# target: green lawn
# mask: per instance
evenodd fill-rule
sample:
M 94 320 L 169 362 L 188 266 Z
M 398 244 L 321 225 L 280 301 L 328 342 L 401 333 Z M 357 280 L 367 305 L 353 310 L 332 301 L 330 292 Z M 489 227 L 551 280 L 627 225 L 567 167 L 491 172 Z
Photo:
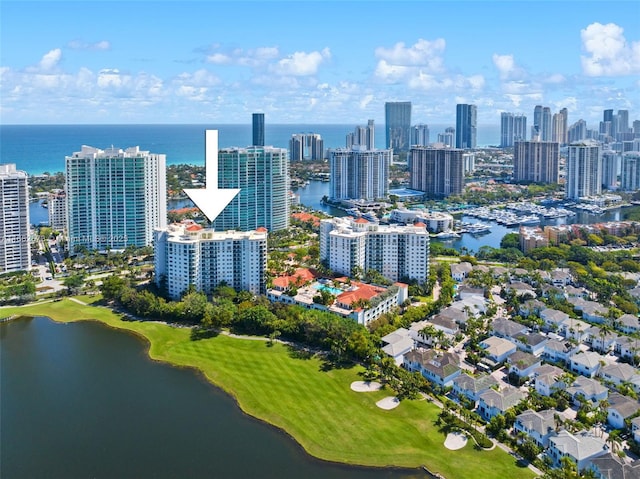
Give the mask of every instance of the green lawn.
M 389 395 L 389 391 L 358 393 L 351 391 L 349 383 L 359 379 L 360 367 L 322 371 L 322 362 L 316 358 L 306 359 L 295 358 L 285 346 L 278 344 L 270 347 L 262 341 L 236 339 L 222 336 L 191 342 L 189 329 L 171 327 L 158 323 L 121 321 L 118 315 L 103 307 L 85 306 L 65 299 L 57 302 L 14 308 L 0 308 L 0 318 L 15 314 L 48 316 L 57 321 L 72 321 L 93 318 L 114 327 L 133 331 L 149 339 L 151 345 L 149 353 L 152 358 L 178 365 L 195 367 L 203 371 L 209 380 L 232 394 L 245 412 L 286 430 L 312 455 L 328 460 L 361 465 L 418 467 L 425 464 L 431 471 L 442 473 L 447 479 L 478 478 L 530 478 L 535 476 L 530 470 L 516 466 L 515 459 L 498 448 L 491 451 L 476 451 L 469 443 L 463 450 L 448 451 L 443 447 L 444 436 L 434 424 L 440 409 L 426 401 L 404 401 L 396 409 L 389 411 L 379 409 L 374 402 Z

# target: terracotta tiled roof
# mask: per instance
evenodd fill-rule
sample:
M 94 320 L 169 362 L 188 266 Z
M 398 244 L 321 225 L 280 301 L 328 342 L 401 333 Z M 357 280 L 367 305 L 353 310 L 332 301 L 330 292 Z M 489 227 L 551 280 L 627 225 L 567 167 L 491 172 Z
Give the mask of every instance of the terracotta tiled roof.
M 305 282 L 314 280 L 315 278 L 314 274 L 309 270 L 305 268 L 301 268 L 296 270 L 294 274 L 289 276 L 281 276 L 273 279 L 273 285 L 277 287 L 284 288 L 288 288 L 291 284 L 299 286 L 305 283 Z
M 385 290 L 384 288 L 362 283 L 351 283 L 357 287 L 353 290 L 340 294 L 337 298 L 338 302 L 346 305 L 350 305 L 359 300 L 370 300 Z
M 306 212 L 296 212 L 291 215 L 292 218 L 300 221 L 307 222 L 312 222 L 317 227 L 320 223 L 320 218 L 316 216 Z

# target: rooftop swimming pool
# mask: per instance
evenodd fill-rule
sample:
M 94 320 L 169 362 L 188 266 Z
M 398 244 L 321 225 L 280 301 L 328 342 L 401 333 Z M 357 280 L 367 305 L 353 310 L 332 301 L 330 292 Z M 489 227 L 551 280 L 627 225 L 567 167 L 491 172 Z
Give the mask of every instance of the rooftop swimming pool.
M 338 295 L 342 294 L 344 291 L 340 289 L 327 286 L 319 283 L 315 283 L 313 286 L 314 289 L 327 291 L 333 295 L 337 296 Z

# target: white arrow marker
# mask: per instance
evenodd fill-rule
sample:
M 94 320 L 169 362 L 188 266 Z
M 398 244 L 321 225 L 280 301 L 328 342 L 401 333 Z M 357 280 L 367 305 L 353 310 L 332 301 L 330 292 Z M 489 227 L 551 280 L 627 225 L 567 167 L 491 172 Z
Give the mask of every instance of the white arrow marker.
M 205 130 L 205 171 L 206 185 L 205 189 L 184 189 L 184 191 L 210 222 L 213 222 L 223 210 L 235 197 L 240 191 L 240 189 L 218 189 L 218 130 Z

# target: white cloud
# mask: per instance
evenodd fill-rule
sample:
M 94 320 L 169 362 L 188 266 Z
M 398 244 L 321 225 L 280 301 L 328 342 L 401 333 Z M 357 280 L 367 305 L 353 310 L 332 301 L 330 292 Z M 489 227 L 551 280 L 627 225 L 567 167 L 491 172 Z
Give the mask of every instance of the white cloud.
M 38 65 L 41 70 L 46 71 L 53 69 L 58 64 L 62 57 L 62 53 L 61 49 L 57 48 L 50 51 L 43 56 Z
M 596 22 L 591 24 L 581 31 L 582 47 L 588 54 L 581 56 L 583 73 L 588 76 L 619 76 L 636 74 L 640 73 L 640 41 L 628 43 L 625 37 L 623 28 L 613 23 L 604 25 Z
M 232 61 L 231 57 L 227 55 L 220 53 L 214 53 L 214 54 L 207 56 L 207 61 L 208 63 L 219 64 L 230 64 Z
M 430 91 L 444 91 L 448 89 L 461 90 L 479 90 L 485 87 L 485 78 L 481 75 L 467 75 L 447 73 L 442 56 L 446 46 L 445 39 L 439 38 L 432 41 L 421 39 L 411 46 L 407 47 L 403 42 L 398 42 L 392 48 L 377 47 L 374 55 L 379 59 L 374 73 L 376 78 L 387 84 L 405 84 L 413 90 Z
M 264 65 L 269 61 L 278 57 L 279 51 L 277 47 L 258 47 L 260 48 L 246 50 L 239 48 L 234 49 L 226 52 L 216 51 L 206 57 L 206 62 L 221 65 L 237 65 L 253 67 Z M 214 48 L 218 49 L 221 45 L 215 45 Z
M 522 79 L 526 76 L 526 72 L 516 64 L 513 55 L 500 55 L 493 53 L 492 59 L 495 67 L 498 69 L 501 79 L 506 80 L 513 80 Z
M 375 56 L 382 62 L 396 66 L 418 66 L 426 68 L 429 72 L 440 72 L 444 71 L 443 62 L 441 55 L 445 49 L 446 43 L 444 39 L 439 38 L 431 42 L 420 38 L 415 44 L 407 48 L 403 42 L 398 42 L 391 48 L 378 47 L 375 51 Z
M 366 109 L 367 107 L 371 102 L 374 98 L 374 96 L 370 94 L 362 98 L 359 105 L 361 109 Z
M 393 83 L 401 80 L 408 76 L 412 70 L 405 66 L 391 64 L 384 60 L 380 60 L 377 66 L 375 71 L 375 75 L 384 81 L 389 83 Z
M 513 94 L 507 93 L 505 96 L 509 99 L 512 105 L 517 108 L 521 105 L 523 101 L 532 102 L 540 102 L 543 100 L 543 96 L 541 93 L 519 94 Z
M 483 76 L 481 75 L 472 75 L 474 76 L 467 77 L 466 80 L 470 87 L 477 90 L 484 88 L 485 84 L 485 80 Z
M 485 81 L 483 75 L 475 75 L 467 77 L 460 75 L 456 75 L 449 77 L 443 77 L 439 78 L 434 75 L 428 74 L 420 71 L 409 79 L 407 83 L 410 88 L 417 90 L 422 90 L 427 91 L 432 90 L 436 91 L 455 90 L 479 90 L 484 87 Z
M 85 42 L 80 40 L 73 40 L 68 43 L 67 46 L 72 49 L 77 50 L 96 50 L 101 51 L 108 50 L 112 47 L 109 41 L 104 40 L 92 43 Z
M 119 88 L 123 86 L 128 83 L 129 79 L 126 75 L 121 75 L 118 69 L 102 69 L 98 74 L 96 83 L 98 87 L 103 88 Z
M 191 101 L 201 101 L 205 100 L 208 89 L 204 87 L 196 87 L 188 85 L 182 85 L 176 90 L 176 94 L 181 97 L 185 98 Z
M 181 85 L 204 86 L 208 87 L 220 84 L 221 82 L 218 77 L 207 70 L 201 69 L 191 73 L 185 72 L 179 75 L 173 82 L 177 85 Z
M 578 98 L 571 96 L 573 97 L 567 97 L 560 100 L 554 103 L 557 110 L 559 110 L 566 107 L 569 112 L 573 112 L 577 111 L 578 107 Z
M 546 83 L 553 84 L 557 84 L 564 83 L 566 80 L 565 76 L 561 74 L 553 74 L 542 80 Z
M 320 65 L 325 61 L 331 58 L 331 54 L 329 48 L 325 48 L 321 51 L 305 52 L 296 52 L 286 58 L 280 60 L 273 66 L 272 70 L 281 75 L 307 76 L 316 74 Z

